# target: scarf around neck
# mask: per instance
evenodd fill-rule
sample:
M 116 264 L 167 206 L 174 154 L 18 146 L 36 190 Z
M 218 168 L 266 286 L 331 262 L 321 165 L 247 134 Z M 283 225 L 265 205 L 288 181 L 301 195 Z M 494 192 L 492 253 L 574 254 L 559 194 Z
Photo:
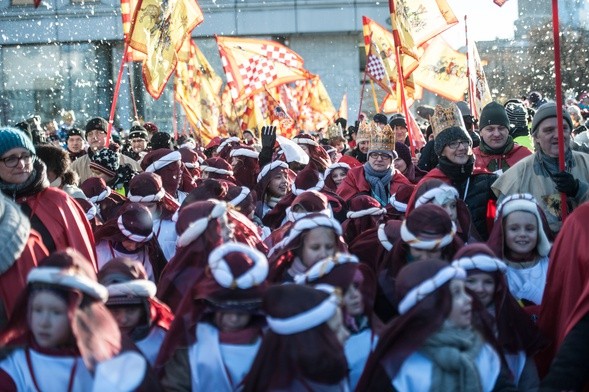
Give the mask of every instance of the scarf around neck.
M 546 175 L 546 173 L 551 176 L 559 172 L 559 158 L 551 157 L 547 155 L 539 148 L 538 148 L 535 154 L 535 161 L 534 168 L 535 174 L 542 175 Z M 565 150 L 565 171 L 568 171 L 575 166 L 575 161 L 574 161 L 572 152 L 570 148 Z
M 499 148 L 492 148 L 488 145 L 485 142 L 482 137 L 479 146 L 480 150 L 484 153 L 488 155 L 503 155 L 509 153 L 513 149 L 514 145 L 513 137 L 509 134 L 505 145 Z
M 438 167 L 452 182 L 456 184 L 460 184 L 467 180 L 471 176 L 473 172 L 474 166 L 474 156 L 470 156 L 466 164 L 462 165 L 459 165 L 452 162 L 445 157 L 441 156 L 438 162 Z
M 379 202 L 383 208 L 388 202 L 390 191 L 390 183 L 394 172 L 392 168 L 382 171 L 377 171 L 373 169 L 368 162 L 363 165 L 364 168 L 365 178 L 370 185 L 372 194 Z
M 479 372 L 475 361 L 483 346 L 483 341 L 480 335 L 472 328 L 464 329 L 459 329 L 444 323 L 440 330 L 429 337 L 419 351 L 433 362 L 432 378 L 431 382 L 432 392 L 445 391 L 478 392 L 482 390 Z

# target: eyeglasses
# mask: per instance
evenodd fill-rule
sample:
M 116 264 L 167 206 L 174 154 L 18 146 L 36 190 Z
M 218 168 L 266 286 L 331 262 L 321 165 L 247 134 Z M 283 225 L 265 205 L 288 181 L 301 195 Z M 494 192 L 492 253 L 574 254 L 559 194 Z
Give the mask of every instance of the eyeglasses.
M 25 153 L 19 156 L 11 156 L 4 158 L 0 158 L 0 162 L 1 160 L 7 168 L 12 168 L 16 167 L 21 160 L 22 160 L 24 164 L 29 164 L 32 160 L 34 156 L 34 155 L 29 153 Z
M 376 159 L 380 158 L 384 160 L 390 160 L 392 159 L 391 155 L 384 153 L 370 153 L 369 156 L 369 158 Z
M 447 145 L 450 149 L 455 150 L 461 145 L 467 147 L 468 147 L 470 146 L 470 142 L 466 140 L 459 140 L 448 143 Z

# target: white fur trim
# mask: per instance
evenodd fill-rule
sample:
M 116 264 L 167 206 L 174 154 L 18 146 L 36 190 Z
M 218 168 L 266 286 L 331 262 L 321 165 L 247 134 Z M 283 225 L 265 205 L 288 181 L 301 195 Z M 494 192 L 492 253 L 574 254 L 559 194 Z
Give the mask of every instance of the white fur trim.
M 319 145 L 316 141 L 310 138 L 300 137 L 295 137 L 291 139 L 298 144 L 302 144 L 314 146 L 318 147 Z
M 180 148 L 187 148 L 191 150 L 193 150 L 197 147 L 194 141 L 190 140 L 187 141 L 181 145 L 180 144 Z
M 485 254 L 480 254 L 470 257 L 463 257 L 454 261 L 451 265 L 468 270 L 476 269 L 488 272 L 500 271 L 500 272 L 504 273 L 507 271 L 507 267 L 505 263 L 497 258 L 489 256 Z
M 296 186 L 295 182 L 292 183 L 292 187 L 291 191 L 294 195 L 298 196 L 306 191 L 319 191 L 323 189 L 324 185 L 324 180 L 319 175 L 319 179 L 315 186 L 312 187 L 307 189 L 298 189 Z
M 163 199 L 165 195 L 166 191 L 163 187 L 155 194 L 142 196 L 138 195 L 134 195 L 129 191 L 127 198 L 129 201 L 142 203 L 140 202 L 157 202 Z
M 287 163 L 282 161 L 274 161 L 264 166 L 260 172 L 257 177 L 257 182 L 261 182 L 264 177 L 269 174 L 269 172 L 279 167 L 284 169 L 288 169 L 289 168 Z
M 106 187 L 106 189 L 104 190 L 98 195 L 90 197 L 87 199 L 90 201 L 94 204 L 98 203 L 98 202 L 102 201 L 112 193 L 112 189 L 110 187 Z
M 95 218 L 97 214 L 98 210 L 96 206 L 92 203 L 90 209 L 89 208 L 86 212 L 85 210 L 85 215 L 89 221 Z
M 140 235 L 133 233 L 126 228 L 123 223 L 122 219 L 123 215 L 120 215 L 117 220 L 117 225 L 119 229 L 125 236 L 126 237 L 132 241 L 141 243 L 146 242 L 152 239 L 154 234 L 153 235 L 153 231 L 151 231 L 149 235 L 145 236 Z
M 251 158 L 258 159 L 259 155 L 259 153 L 255 151 L 243 148 L 239 148 L 231 151 L 230 156 L 231 157 L 239 156 L 243 156 Z
M 219 174 L 224 175 L 232 176 L 234 173 L 233 171 L 229 170 L 222 169 L 210 166 L 204 166 L 203 164 L 202 169 L 202 171 L 207 172 Z
M 216 219 L 220 217 L 227 212 L 227 204 L 224 202 L 216 202 L 216 204 L 213 208 L 210 214 L 206 217 L 201 218 L 196 220 L 190 224 L 188 228 L 177 238 L 177 247 L 182 247 L 186 246 L 198 238 L 206 229 L 210 220 Z
M 445 204 L 449 200 L 454 200 L 458 199 L 459 195 L 457 190 L 453 187 L 445 184 L 443 184 L 438 187 L 429 190 L 419 197 L 415 203 L 415 208 L 419 207 L 419 206 L 433 202 L 437 205 L 441 205 Z
M 406 212 L 407 208 L 407 204 L 396 200 L 396 193 L 392 195 L 391 195 L 389 199 L 389 202 L 397 211 L 402 212 Z
M 151 163 L 145 170 L 145 172 L 155 172 L 173 162 L 181 161 L 181 155 L 179 151 L 172 151 L 159 159 Z
M 228 202 L 234 206 L 240 205 L 239 204 L 251 193 L 250 189 L 244 186 L 241 186 L 241 191 L 239 195 L 238 195 L 233 199 Z
M 422 282 L 407 293 L 404 298 L 400 301 L 398 306 L 399 314 L 404 314 L 414 307 L 417 303 L 449 281 L 453 279 L 459 279 L 463 280 L 466 279 L 466 272 L 464 269 L 451 265 L 443 268 L 439 271 L 433 277 Z
M 303 312 L 288 318 L 275 318 L 268 316 L 266 318 L 268 325 L 273 332 L 280 335 L 290 335 L 302 332 L 313 328 L 329 320 L 335 314 L 339 304 L 336 294 L 329 294 L 331 295 L 315 307 Z
M 200 167 L 200 165 L 197 161 L 197 163 L 187 162 L 183 162 L 185 167 L 186 167 L 190 169 L 196 169 Z
M 438 239 L 426 240 L 422 240 L 418 238 L 412 233 L 407 229 L 406 220 L 402 222 L 400 233 L 402 239 L 412 247 L 416 249 L 425 250 L 437 250 L 444 247 L 451 243 L 456 233 L 456 225 L 452 221 L 452 227 L 451 232 Z
M 329 208 L 320 211 L 306 212 L 293 212 L 292 210 L 292 206 L 288 206 L 286 210 L 286 219 L 291 222 L 294 222 L 310 214 L 315 213 L 319 213 L 324 215 L 330 218 L 333 218 L 333 214 L 331 209 Z
M 308 269 L 305 273 L 296 275 L 294 278 L 294 282 L 298 284 L 305 284 L 310 283 L 330 273 L 335 266 L 350 263 L 358 263 L 359 261 L 357 257 L 351 254 L 339 253 L 331 257 L 329 257 L 321 260 Z
M 215 279 L 222 287 L 229 288 L 249 289 L 260 284 L 266 279 L 269 268 L 267 259 L 262 253 L 255 249 L 240 243 L 225 243 L 212 251 L 209 256 L 208 260 L 208 264 L 212 274 Z M 230 253 L 245 253 L 255 264 L 243 274 L 237 278 L 233 274 L 229 265 L 224 257 Z
M 366 216 L 380 216 L 385 214 L 386 213 L 386 209 L 384 208 L 372 207 L 371 208 L 355 211 L 348 211 L 346 215 L 348 219 L 353 219 L 360 218 Z
M 344 169 L 348 171 L 352 168 L 346 163 L 342 162 L 338 162 L 329 166 L 326 170 L 324 174 L 325 179 L 326 178 L 330 175 L 333 170 L 338 169 Z
M 31 270 L 27 277 L 27 283 L 32 283 L 36 282 L 52 284 L 80 290 L 82 292 L 94 298 L 99 299 L 103 302 L 106 302 L 108 298 L 108 290 L 104 286 L 93 280 L 84 276 L 75 274 L 73 271 L 54 267 L 38 267 Z
M 340 224 L 335 219 L 324 216 L 317 216 L 312 218 L 305 217 L 299 220 L 297 220 L 286 236 L 273 247 L 269 251 L 268 257 L 271 257 L 277 251 L 288 245 L 304 231 L 320 227 L 324 227 L 333 229 L 339 237 L 342 235 L 342 229 Z
M 235 137 L 230 137 L 226 139 L 217 147 L 216 153 L 220 153 L 225 146 L 231 142 L 241 143 L 239 142 L 241 142 L 239 138 Z
M 384 224 L 380 224 L 377 231 L 377 235 L 379 240 L 381 244 L 387 251 L 391 251 L 393 247 L 393 245 L 388 238 L 384 230 L 385 224 L 383 223 Z
M 157 288 L 154 282 L 144 279 L 137 279 L 126 282 L 118 283 L 114 283 L 107 286 L 109 296 L 109 300 L 115 297 L 131 297 L 150 298 L 154 298 L 156 294 Z

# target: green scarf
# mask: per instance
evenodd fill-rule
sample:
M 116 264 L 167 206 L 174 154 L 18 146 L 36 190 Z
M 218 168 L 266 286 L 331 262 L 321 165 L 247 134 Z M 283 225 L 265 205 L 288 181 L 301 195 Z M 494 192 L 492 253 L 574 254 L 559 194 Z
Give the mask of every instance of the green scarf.
M 434 362 L 431 384 L 431 392 L 455 391 L 466 392 L 478 392 L 482 390 L 481 381 L 475 361 L 483 346 L 483 341 L 480 335 L 473 329 L 460 329 L 450 326 L 445 323 L 439 331 L 429 337 L 419 351 Z

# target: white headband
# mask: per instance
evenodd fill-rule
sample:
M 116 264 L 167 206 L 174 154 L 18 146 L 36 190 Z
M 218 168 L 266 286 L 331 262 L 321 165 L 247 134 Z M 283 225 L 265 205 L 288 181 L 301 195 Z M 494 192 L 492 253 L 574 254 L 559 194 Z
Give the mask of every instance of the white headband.
M 241 191 L 239 195 L 238 195 L 233 199 L 228 202 L 234 206 L 240 205 L 238 204 L 240 203 L 251 193 L 249 188 L 244 186 L 241 186 Z
M 333 170 L 340 169 L 344 169 L 348 171 L 352 168 L 346 163 L 342 162 L 338 162 L 329 166 L 326 170 L 324 174 L 325 179 L 326 178 L 330 175 Z
M 452 226 L 450 233 L 447 234 L 440 238 L 428 240 L 423 240 L 418 238 L 412 233 L 411 233 L 407 227 L 406 220 L 404 220 L 401 226 L 400 233 L 403 240 L 411 247 L 422 250 L 436 250 L 442 248 L 451 243 L 456 233 L 456 226 L 453 221 Z
M 294 195 L 298 196 L 306 191 L 319 191 L 323 189 L 324 185 L 324 180 L 319 175 L 319 179 L 315 186 L 311 187 L 307 189 L 298 189 L 296 186 L 296 181 L 292 183 L 292 187 L 291 191 Z
M 371 208 L 355 211 L 348 211 L 346 215 L 347 218 L 352 219 L 360 218 L 366 216 L 381 216 L 385 214 L 386 213 L 386 209 L 384 208 L 372 207 Z
M 106 302 L 108 298 L 108 290 L 102 285 L 88 277 L 76 274 L 69 270 L 52 267 L 39 267 L 31 269 L 27 277 L 27 283 L 36 283 L 34 282 L 53 284 L 70 288 L 77 289 L 86 294 L 103 302 Z
M 211 212 L 208 216 L 198 219 L 191 223 L 188 227 L 177 239 L 176 243 L 177 247 L 182 247 L 186 246 L 198 238 L 206 229 L 210 220 L 216 219 L 220 217 L 227 212 L 227 204 L 224 202 L 215 202 L 215 206 L 213 208 Z
M 164 188 L 162 188 L 164 187 L 160 188 L 156 194 L 147 195 L 143 196 L 139 195 L 134 195 L 129 191 L 127 198 L 129 201 L 142 203 L 140 202 L 157 202 L 163 199 L 165 195 L 166 192 Z
M 102 201 L 111 194 L 112 191 L 110 187 L 107 186 L 101 193 L 95 196 L 89 197 L 88 200 L 95 204 L 101 201 Z
M 156 294 L 157 288 L 154 282 L 144 279 L 136 279 L 125 282 L 114 283 L 107 286 L 109 299 L 113 299 L 115 297 L 131 297 L 150 298 L 154 298 Z
M 339 305 L 339 302 L 335 294 L 330 294 L 330 296 L 313 308 L 288 318 L 277 318 L 266 316 L 267 323 L 271 330 L 277 334 L 282 335 L 290 335 L 302 332 L 313 328 L 329 320 L 336 312 Z
M 283 169 L 288 169 L 288 165 L 286 162 L 280 161 L 274 161 L 264 166 L 258 175 L 257 180 L 259 182 L 261 182 L 264 177 L 272 170 L 273 170 L 278 167 L 285 168 Z
M 470 257 L 462 257 L 454 261 L 451 265 L 468 270 L 477 269 L 483 271 L 490 272 L 499 271 L 505 274 L 507 267 L 505 263 L 497 258 L 484 254 L 480 254 Z
M 265 256 L 257 250 L 240 243 L 225 243 L 212 251 L 208 258 L 208 264 L 212 274 L 215 279 L 222 287 L 229 288 L 249 289 L 260 284 L 266 279 L 269 269 L 268 262 Z M 245 253 L 255 264 L 243 274 L 237 278 L 233 274 L 229 265 L 224 257 L 230 253 Z
M 400 302 L 398 306 L 399 314 L 404 314 L 414 307 L 419 302 L 439 288 L 447 282 L 453 279 L 459 279 L 463 280 L 466 279 L 466 272 L 464 269 L 450 265 L 439 270 L 433 277 L 422 282 L 408 292 Z
M 298 284 L 304 284 L 312 282 L 330 273 L 335 266 L 350 263 L 358 263 L 359 261 L 355 255 L 343 253 L 339 253 L 331 257 L 326 258 L 319 261 L 311 267 L 303 274 L 299 274 L 294 277 L 294 282 Z
M 292 210 L 292 206 L 288 206 L 286 210 L 286 219 L 291 222 L 294 222 L 310 214 L 315 213 L 319 213 L 324 215 L 330 218 L 333 218 L 333 214 L 331 208 L 327 208 L 323 210 L 319 211 L 306 212 L 293 212 Z
M 429 190 L 419 197 L 415 203 L 415 208 L 428 203 L 433 202 L 437 205 L 442 205 L 446 203 L 450 200 L 454 200 L 458 199 L 459 195 L 457 190 L 453 187 L 445 184 L 443 184 L 438 187 Z
M 150 164 L 145 170 L 145 172 L 154 172 L 174 162 L 181 161 L 181 155 L 179 151 L 172 151 Z
M 236 137 L 230 137 L 226 139 L 217 147 L 216 153 L 220 153 L 225 146 L 231 142 L 233 142 L 240 143 L 240 139 Z
M 391 195 L 389 199 L 389 203 L 398 211 L 401 212 L 405 212 L 407 209 L 407 204 L 396 200 L 396 193 L 392 195 Z
M 300 137 L 294 137 L 292 140 L 296 142 L 298 144 L 302 144 L 315 146 L 319 146 L 319 144 L 314 140 L 310 138 Z
M 382 223 L 384 224 L 380 224 L 377 231 L 377 235 L 379 240 L 381 244 L 387 251 L 391 251 L 393 247 L 393 245 L 388 238 L 384 229 L 386 224 Z
M 86 216 L 89 221 L 95 218 L 98 210 L 96 206 L 92 203 L 91 202 L 91 206 L 85 213 Z
M 255 151 L 249 149 L 243 148 L 239 148 L 231 151 L 230 156 L 231 157 L 242 156 L 251 158 L 258 159 L 259 155 L 259 153 Z
M 122 218 L 123 218 L 123 215 L 120 215 L 117 220 L 117 225 L 120 231 L 129 239 L 135 242 L 139 242 L 141 243 L 146 242 L 152 239 L 154 234 L 153 235 L 153 231 L 151 231 L 149 235 L 145 236 L 133 233 L 127 229 L 124 225 Z
M 311 217 L 313 218 L 305 217 L 295 222 L 295 223 L 285 237 L 273 247 L 269 251 L 268 257 L 272 257 L 275 252 L 287 245 L 297 237 L 304 231 L 320 227 L 324 227 L 333 229 L 339 237 L 342 235 L 342 229 L 340 224 L 335 219 L 322 215 Z

